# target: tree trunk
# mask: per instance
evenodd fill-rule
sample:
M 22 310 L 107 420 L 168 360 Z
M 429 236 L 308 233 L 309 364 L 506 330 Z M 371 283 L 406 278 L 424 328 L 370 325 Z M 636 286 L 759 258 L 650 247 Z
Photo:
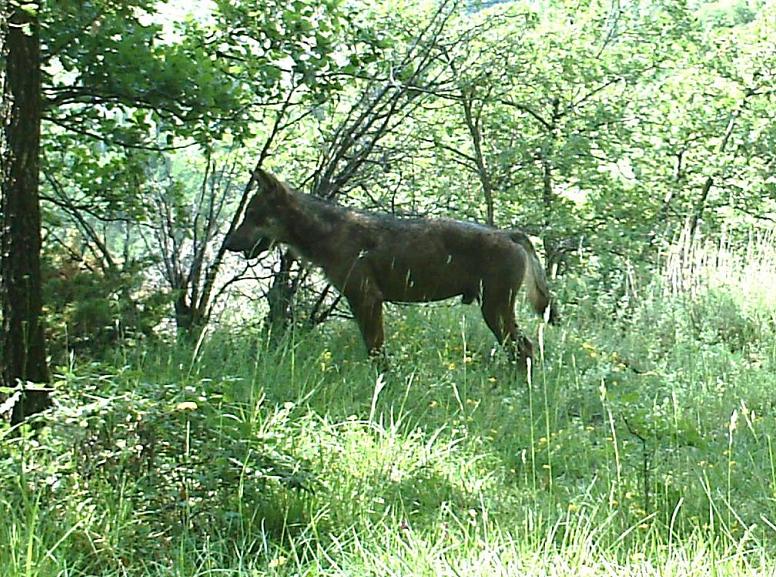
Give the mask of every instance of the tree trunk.
M 279 270 L 275 273 L 272 284 L 267 294 L 269 310 L 268 317 L 268 326 L 272 335 L 281 336 L 285 333 L 293 319 L 293 303 L 294 289 L 291 279 L 291 267 L 295 259 L 286 253 L 281 256 Z
M 714 177 L 708 176 L 704 182 L 699 196 L 695 204 L 690 221 L 689 239 L 693 239 L 697 230 L 705 209 L 709 193 L 714 183 Z M 733 132 L 740 109 L 730 113 L 727 125 L 722 139 L 717 148 L 717 154 L 720 155 L 724 152 L 728 142 Z M 741 105 L 741 110 L 746 104 L 746 96 Z
M 473 96 L 465 91 L 462 99 L 465 121 L 471 137 L 474 150 L 474 156 L 477 172 L 482 188 L 486 206 L 486 220 L 488 225 L 495 226 L 493 190 L 493 185 L 485 161 L 484 154 L 482 148 L 482 134 L 479 116 L 474 114 L 472 108 L 473 100 Z
M 0 296 L 2 303 L 2 381 L 6 387 L 24 386 L 28 382 L 44 384 L 49 382 L 45 338 L 42 322 L 42 300 L 40 264 L 41 226 L 38 190 L 39 170 L 41 107 L 41 86 L 39 24 L 36 15 L 4 1 L 2 11 L 2 49 L 6 64 L 2 85 L 2 112 L 3 130 L 1 155 L 2 159 L 2 229 L 0 233 L 0 271 L 1 275 Z M 28 416 L 44 409 L 51 403 L 47 390 L 24 390 L 13 408 L 12 424 L 19 424 Z
M 200 336 L 202 331 L 207 323 L 207 320 L 203 318 L 198 308 L 189 303 L 187 291 L 184 287 L 183 289 L 178 289 L 178 293 L 174 300 L 175 321 L 178 337 L 184 340 L 196 341 Z
M 553 232 L 553 208 L 554 202 L 552 157 L 554 153 L 557 139 L 557 124 L 561 116 L 559 99 L 554 98 L 551 121 L 544 124 L 547 131 L 547 140 L 540 154 L 540 158 L 542 170 L 542 198 L 544 221 L 544 230 L 542 234 L 543 245 L 545 252 L 546 269 L 549 275 L 559 274 L 562 263 L 562 254 L 558 249 L 558 238 Z

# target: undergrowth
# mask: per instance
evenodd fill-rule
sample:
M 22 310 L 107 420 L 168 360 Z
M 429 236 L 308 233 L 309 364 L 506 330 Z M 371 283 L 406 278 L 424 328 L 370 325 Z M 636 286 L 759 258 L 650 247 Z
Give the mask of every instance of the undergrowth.
M 743 256 L 724 243 L 701 250 L 679 247 L 668 258 L 660 279 L 621 274 L 622 283 L 604 292 L 584 277 L 565 283 L 563 325 L 547 328 L 519 313 L 539 352 L 529 382 L 497 351 L 475 308 L 458 306 L 391 307 L 386 315 L 390 371 L 382 373 L 365 359 L 356 329 L 350 322 L 330 323 L 309 334 L 293 334 L 273 346 L 252 331 L 217 331 L 198 350 L 172 344 L 118 349 L 110 363 L 76 359 L 56 370 L 56 408 L 39 418 L 48 426 L 16 437 L 3 428 L 0 467 L 0 575 L 605 575 L 745 574 L 774 571 L 776 464 L 773 453 L 776 418 L 772 393 L 776 384 L 776 262 L 772 239 L 756 239 Z

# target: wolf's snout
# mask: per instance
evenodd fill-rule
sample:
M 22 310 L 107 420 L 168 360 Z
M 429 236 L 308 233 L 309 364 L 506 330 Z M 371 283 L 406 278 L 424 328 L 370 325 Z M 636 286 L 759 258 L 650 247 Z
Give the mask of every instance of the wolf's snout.
M 255 258 L 268 250 L 272 247 L 273 242 L 270 238 L 264 237 L 249 237 L 240 233 L 239 229 L 227 237 L 224 245 L 226 250 L 234 252 L 242 252 L 246 258 Z

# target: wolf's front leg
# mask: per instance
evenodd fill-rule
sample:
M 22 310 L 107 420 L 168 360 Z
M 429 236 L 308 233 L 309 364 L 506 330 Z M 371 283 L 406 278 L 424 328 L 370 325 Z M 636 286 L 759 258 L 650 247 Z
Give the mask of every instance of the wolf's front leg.
M 358 324 L 361 334 L 369 355 L 373 357 L 381 357 L 384 341 L 384 333 L 382 307 L 383 301 L 380 294 L 367 282 L 350 287 L 344 292 L 352 312 Z
M 351 308 L 360 330 L 369 355 L 377 357 L 382 354 L 384 339 L 384 334 L 382 308 L 382 301 L 369 299 L 358 299 L 356 303 L 353 298 L 348 298 Z

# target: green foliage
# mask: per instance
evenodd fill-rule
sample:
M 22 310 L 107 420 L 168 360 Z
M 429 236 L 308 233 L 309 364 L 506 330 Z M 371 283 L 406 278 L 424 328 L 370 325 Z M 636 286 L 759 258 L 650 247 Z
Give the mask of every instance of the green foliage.
M 50 2 L 41 17 L 44 24 L 44 67 L 49 71 L 48 82 L 44 89 L 51 122 L 79 134 L 92 134 L 99 138 L 125 146 L 153 144 L 155 134 L 164 143 L 165 134 L 178 138 L 191 138 L 200 143 L 207 143 L 228 129 L 240 131 L 240 119 L 233 111 L 242 106 L 240 89 L 230 81 L 224 62 L 211 58 L 203 39 L 207 33 L 195 21 L 189 20 L 178 24 L 181 40 L 172 43 L 164 39 L 161 26 L 150 19 L 158 2 L 146 0 L 120 3 L 110 2 Z
M 278 104 L 286 98 L 286 91 L 299 89 L 302 98 L 309 99 L 315 104 L 322 104 L 343 88 L 343 78 L 354 75 L 363 67 L 375 61 L 384 41 L 373 32 L 374 23 L 359 22 L 357 9 L 338 1 L 314 2 L 306 0 L 296 0 L 290 3 L 273 0 L 252 0 L 240 2 L 217 1 L 214 15 L 216 22 L 212 43 L 219 46 L 219 56 L 228 63 L 230 75 L 248 92 L 252 93 L 258 104 Z
M 27 492 L 35 492 L 40 512 L 56 522 L 41 529 L 56 532 L 58 523 L 74 523 L 73 529 L 65 533 L 68 554 L 83 560 L 81 570 L 94 573 L 115 570 L 130 563 L 163 566 L 174 552 L 179 537 L 196 540 L 223 535 L 232 538 L 270 528 L 267 517 L 273 513 L 278 490 L 283 487 L 301 494 L 312 490 L 313 480 L 305 472 L 302 462 L 289 453 L 290 432 L 301 425 L 289 422 L 289 408 L 264 409 L 261 398 L 251 404 L 229 401 L 229 413 L 225 413 L 224 390 L 229 390 L 228 382 L 197 381 L 182 388 L 178 382 L 144 382 L 134 373 L 115 373 L 107 366 L 93 365 L 75 373 L 66 372 L 58 377 L 56 387 L 69 398 L 48 419 L 46 432 L 33 449 L 33 459 L 20 479 L 10 469 L 3 470 L 16 495 L 23 499 Z M 4 506 L 23 506 L 23 502 L 10 495 Z M 278 517 L 276 530 L 282 534 L 284 518 Z M 19 441 L 12 453 L 27 446 L 28 441 Z
M 145 289 L 139 281 L 138 272 L 142 267 L 123 269 L 119 271 L 106 271 L 90 270 L 72 262 L 67 254 L 49 255 L 43 269 L 45 310 L 47 321 L 50 352 L 57 359 L 62 360 L 69 353 L 97 355 L 123 341 L 135 342 L 153 336 L 153 332 L 165 316 L 168 300 L 162 293 Z
M 774 50 L 769 40 L 776 25 L 772 5 L 748 5 L 749 15 L 728 27 L 704 16 L 710 10 L 742 11 L 731 4 L 694 6 L 675 2 L 638 3 L 616 9 L 606 2 L 531 4 L 522 3 L 413 5 L 372 2 L 359 6 L 338 2 L 256 0 L 213 3 L 201 18 L 190 16 L 165 25 L 154 14 L 156 2 L 47 3 L 43 15 L 46 66 L 45 195 L 56 206 L 48 210 L 50 229 L 61 239 L 70 227 L 97 229 L 109 253 L 126 249 L 128 261 L 170 261 L 171 254 L 181 254 L 180 264 L 161 267 L 170 289 L 206 317 L 217 292 L 202 279 L 222 266 L 218 245 L 236 207 L 247 172 L 260 159 L 291 183 L 356 205 L 411 214 L 434 214 L 482 221 L 492 210 L 496 225 L 523 227 L 542 239 L 548 264 L 564 272 L 595 254 L 603 276 L 626 260 L 643 269 L 689 219 L 710 232 L 730 223 L 767 226 L 774 210 L 772 173 Z M 209 168 L 231 166 L 216 179 Z M 187 166 L 164 174 L 163 166 Z M 97 243 L 87 230 L 84 242 Z

